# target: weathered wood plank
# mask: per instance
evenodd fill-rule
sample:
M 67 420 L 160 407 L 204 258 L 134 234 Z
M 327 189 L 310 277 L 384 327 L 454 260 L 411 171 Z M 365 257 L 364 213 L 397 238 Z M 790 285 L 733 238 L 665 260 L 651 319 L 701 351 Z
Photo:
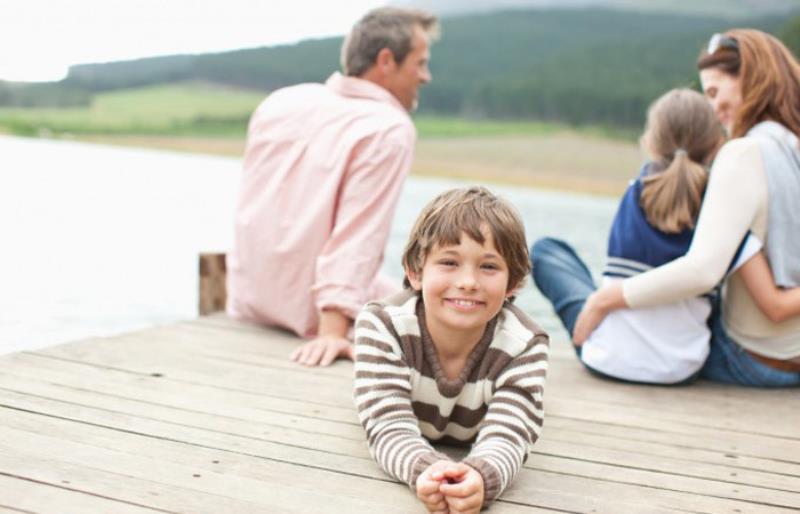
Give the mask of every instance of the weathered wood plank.
M 634 484 L 638 482 L 641 485 L 647 485 L 653 488 L 674 488 L 680 486 L 673 484 L 663 485 L 658 480 L 651 482 L 642 478 L 643 473 L 638 473 L 629 471 L 626 476 L 621 478 L 626 481 Z M 617 470 L 603 470 L 603 473 L 598 472 L 593 475 L 591 471 L 582 471 L 590 476 L 604 476 L 606 481 L 611 482 L 622 480 L 621 479 Z M 695 480 L 696 484 L 688 488 L 694 490 L 694 492 L 703 491 L 710 488 L 713 491 L 717 485 L 716 483 L 704 480 Z M 287 439 L 281 440 L 284 444 L 288 443 L 294 445 L 304 444 L 304 438 L 290 439 L 298 435 L 293 433 L 283 434 Z M 741 495 L 749 500 L 747 501 L 754 501 L 758 500 L 759 495 L 752 492 L 754 491 L 747 489 Z M 570 468 L 575 468 L 574 463 L 568 461 L 566 469 L 562 466 L 556 471 L 561 474 L 571 474 Z M 315 449 L 328 450 L 332 449 L 327 445 L 332 443 L 335 448 L 342 446 L 334 441 L 332 442 L 318 447 Z M 368 455 L 364 452 L 363 457 L 363 461 L 374 468 L 374 464 L 369 459 Z M 767 491 L 763 494 L 767 494 L 771 497 L 775 498 L 775 491 Z M 687 503 L 696 504 L 701 503 L 697 499 L 693 499 Z M 270 434 L 274 436 L 281 431 L 270 430 Z M 321 436 L 314 436 L 314 443 L 317 444 Z M 532 465 L 537 468 L 541 465 L 534 461 Z M 720 494 L 728 494 L 728 491 L 718 492 Z M 81 411 L 85 415 L 86 410 L 85 408 Z M 715 502 L 714 505 L 719 506 L 719 502 Z M 719 484 L 724 487 L 728 484 Z M 681 484 L 686 488 L 686 483 Z M 101 419 L 105 413 L 101 413 Z M 659 480 L 665 477 L 659 476 Z M 181 423 L 180 427 L 186 426 Z M 676 501 L 674 498 L 669 501 Z M 229 426 L 226 430 L 230 430 Z M 184 428 L 179 429 L 184 431 Z M 687 482 L 692 483 L 692 481 Z
M 306 369 L 268 368 L 262 373 L 251 373 L 253 367 L 247 364 L 227 363 L 223 367 L 216 359 L 179 352 L 170 359 L 159 361 L 160 357 L 170 355 L 168 349 L 156 354 L 141 345 L 124 352 L 126 362 L 122 362 L 121 352 L 110 348 L 99 349 L 85 356 L 85 350 L 75 351 L 66 347 L 58 353 L 50 352 L 46 354 L 97 365 L 123 369 L 142 374 L 157 373 L 172 379 L 196 383 L 207 383 L 230 389 L 255 393 L 266 390 L 301 401 L 309 397 L 326 404 L 345 407 L 352 405 L 350 389 L 350 369 L 347 363 L 339 363 L 325 374 L 310 372 Z M 690 417 L 683 415 L 676 418 L 643 408 L 615 404 L 610 406 L 561 396 L 557 383 L 550 382 L 548 393 L 548 415 L 588 422 L 595 422 L 639 428 L 660 433 L 666 438 L 675 437 L 694 440 L 713 441 L 717 449 L 734 454 L 779 459 L 784 459 L 787 453 L 800 455 L 800 440 L 749 431 L 730 429 L 727 421 L 729 417 L 721 415 L 715 417 L 706 413 L 701 415 L 702 405 L 697 406 L 698 413 Z M 634 389 L 627 385 L 601 384 L 596 387 L 622 387 L 631 390 L 631 395 L 644 394 L 652 388 L 641 387 Z M 774 415 L 779 415 L 791 408 L 792 402 L 787 402 L 789 406 Z M 753 426 L 765 426 L 752 422 L 753 415 L 749 419 Z M 332 375 L 337 370 L 340 376 Z
M 104 495 L 146 508 L 173 509 L 184 500 L 202 512 L 294 512 L 313 511 L 414 512 L 423 510 L 406 487 L 391 482 L 370 458 L 351 402 L 351 364 L 342 362 L 330 368 L 309 370 L 287 361 L 287 355 L 299 342 L 287 334 L 238 323 L 216 315 L 193 321 L 110 338 L 102 338 L 0 358 L 0 479 L 0 498 L 8 482 L 35 489 L 98 499 Z M 520 476 L 491 511 L 500 513 L 549 511 L 584 512 L 782 512 L 800 508 L 800 437 L 794 428 L 800 412 L 797 395 L 781 391 L 757 391 L 703 384 L 687 388 L 638 387 L 597 380 L 585 373 L 569 352 L 560 347 L 554 354 L 547 395 L 547 428 Z M 52 512 L 50 505 L 0 501 L 0 508 Z M 64 490 L 58 479 L 89 488 L 83 493 Z M 147 495 L 155 490 L 160 495 L 155 503 Z
M 159 513 L 163 511 L 120 502 L 76 490 L 68 484 L 47 484 L 0 474 L 0 507 L 7 509 L 1 512 L 32 514 L 96 513 L 119 514 L 150 514 Z

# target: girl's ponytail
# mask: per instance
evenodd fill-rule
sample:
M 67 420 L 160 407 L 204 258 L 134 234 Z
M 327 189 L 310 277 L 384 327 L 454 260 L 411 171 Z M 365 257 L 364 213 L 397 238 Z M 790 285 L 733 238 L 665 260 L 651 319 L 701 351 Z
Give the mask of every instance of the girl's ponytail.
M 707 180 L 707 168 L 724 140 L 724 132 L 708 101 L 698 92 L 687 89 L 674 89 L 665 94 L 652 104 L 648 112 L 646 128 L 641 140 L 642 147 L 656 160 L 651 174 L 643 178 L 640 204 L 650 224 L 666 233 L 677 233 L 694 227 L 700 208 Z
M 643 188 L 640 199 L 640 204 L 646 215 L 648 222 L 660 230 L 667 233 L 678 233 L 688 228 L 693 228 L 701 206 L 703 194 L 707 181 L 707 172 L 702 165 L 692 160 L 684 149 L 678 149 L 664 171 L 643 178 Z

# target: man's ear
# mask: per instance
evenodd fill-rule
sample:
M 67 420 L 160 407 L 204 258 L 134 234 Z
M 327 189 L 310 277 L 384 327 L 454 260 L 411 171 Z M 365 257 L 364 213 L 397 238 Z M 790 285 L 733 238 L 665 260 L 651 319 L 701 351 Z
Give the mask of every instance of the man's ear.
M 410 270 L 406 270 L 406 276 L 413 289 L 418 292 L 421 291 L 422 284 L 421 283 L 421 274 L 409 269 Z
M 375 64 L 383 73 L 387 73 L 391 71 L 396 65 L 396 61 L 393 53 L 389 48 L 383 47 L 379 52 L 376 58 Z

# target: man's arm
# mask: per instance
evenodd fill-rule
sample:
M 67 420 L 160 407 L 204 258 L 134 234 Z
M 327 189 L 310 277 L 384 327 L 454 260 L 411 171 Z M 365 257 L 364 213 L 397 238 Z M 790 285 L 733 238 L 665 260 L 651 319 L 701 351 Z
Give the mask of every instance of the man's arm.
M 338 205 L 331 233 L 317 259 L 315 281 L 313 288 L 316 307 L 320 311 L 333 309 L 354 320 L 366 302 L 376 299 L 368 297 L 381 265 L 395 209 L 405 177 L 410 167 L 413 154 L 413 129 L 406 142 L 402 145 L 404 131 L 398 130 L 399 134 L 377 136 L 359 145 L 353 156 L 341 185 L 337 201 Z
M 336 309 L 324 309 L 320 314 L 320 319 L 317 337 L 299 347 L 291 354 L 290 359 L 306 366 L 327 366 L 340 357 L 354 360 L 353 346 L 347 336 L 352 323 L 351 319 Z

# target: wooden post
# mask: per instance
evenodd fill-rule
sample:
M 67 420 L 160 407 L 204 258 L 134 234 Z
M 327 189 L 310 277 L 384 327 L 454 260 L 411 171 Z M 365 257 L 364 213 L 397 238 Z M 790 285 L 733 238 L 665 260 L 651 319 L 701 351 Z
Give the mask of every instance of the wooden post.
M 206 253 L 199 256 L 199 299 L 198 303 L 199 315 L 202 316 L 225 309 L 226 299 L 226 257 L 224 253 Z

